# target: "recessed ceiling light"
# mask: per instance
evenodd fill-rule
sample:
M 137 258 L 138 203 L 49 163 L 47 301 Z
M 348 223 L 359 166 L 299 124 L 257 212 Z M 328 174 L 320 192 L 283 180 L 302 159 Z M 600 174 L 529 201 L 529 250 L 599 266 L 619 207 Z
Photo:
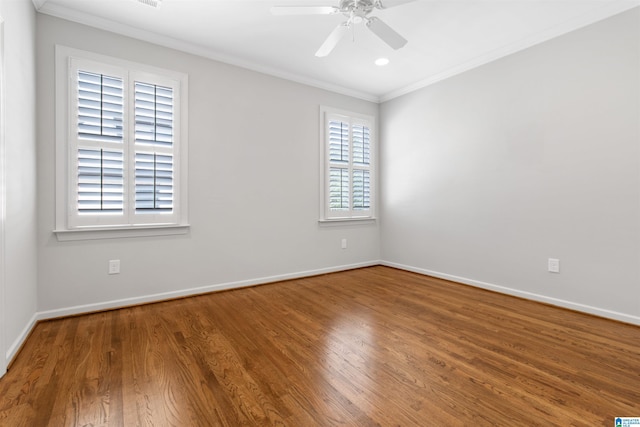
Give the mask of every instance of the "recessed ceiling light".
M 375 60 L 375 65 L 380 66 L 384 66 L 388 64 L 389 64 L 389 59 L 384 57 L 382 57 Z

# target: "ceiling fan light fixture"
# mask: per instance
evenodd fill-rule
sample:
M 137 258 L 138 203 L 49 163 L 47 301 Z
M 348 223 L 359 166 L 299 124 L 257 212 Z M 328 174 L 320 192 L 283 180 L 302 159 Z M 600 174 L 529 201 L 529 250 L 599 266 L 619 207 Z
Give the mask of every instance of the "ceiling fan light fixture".
M 381 58 L 376 59 L 374 63 L 378 66 L 385 66 L 389 64 L 389 59 L 385 57 L 381 57 Z
M 358 24 L 365 23 L 367 28 L 393 49 L 397 50 L 404 46 L 408 41 L 377 17 L 368 15 L 376 9 L 386 9 L 381 0 L 339 0 L 339 6 L 309 6 L 305 5 L 293 6 L 273 6 L 270 11 L 274 15 L 326 15 L 340 13 L 347 18 L 345 22 L 334 29 L 315 54 L 316 57 L 323 57 L 328 55 L 347 32 Z M 397 3 L 389 7 L 417 0 L 392 0 Z M 155 1 L 153 0 L 137 0 L 141 1 Z

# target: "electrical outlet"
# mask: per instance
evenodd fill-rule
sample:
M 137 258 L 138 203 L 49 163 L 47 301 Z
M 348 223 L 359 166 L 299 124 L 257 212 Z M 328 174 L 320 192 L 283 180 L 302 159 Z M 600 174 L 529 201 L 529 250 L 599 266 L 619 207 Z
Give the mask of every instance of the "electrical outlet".
M 549 258 L 548 261 L 548 271 L 554 273 L 560 273 L 560 260 L 558 259 Z
M 120 274 L 120 260 L 109 260 L 108 274 L 111 275 L 116 274 Z
M 345 238 L 344 237 L 341 241 L 341 248 L 343 249 L 347 249 L 347 239 Z

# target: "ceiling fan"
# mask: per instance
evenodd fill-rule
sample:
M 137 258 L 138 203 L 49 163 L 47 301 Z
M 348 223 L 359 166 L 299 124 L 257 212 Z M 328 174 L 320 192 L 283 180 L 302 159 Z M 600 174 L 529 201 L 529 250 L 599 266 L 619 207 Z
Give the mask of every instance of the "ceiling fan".
M 339 6 L 274 6 L 271 10 L 272 15 L 331 15 L 341 13 L 346 16 L 347 20 L 336 27 L 314 55 L 318 57 L 325 57 L 334 49 L 337 44 L 355 24 L 365 23 L 366 27 L 392 48 L 396 50 L 404 46 L 408 41 L 377 17 L 368 15 L 375 9 L 385 9 L 414 1 L 416 0 L 391 0 L 387 6 L 387 1 L 379 0 L 340 0 Z

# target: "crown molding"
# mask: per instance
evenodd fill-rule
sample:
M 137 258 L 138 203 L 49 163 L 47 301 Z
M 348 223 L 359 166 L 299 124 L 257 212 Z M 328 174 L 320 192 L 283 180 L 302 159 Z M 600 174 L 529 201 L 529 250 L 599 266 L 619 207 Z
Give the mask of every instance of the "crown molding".
M 39 11 L 45 4 L 48 0 L 32 0 L 32 2 L 36 10 Z
M 557 37 L 634 8 L 640 6 L 640 0 L 618 0 L 604 3 L 604 5 L 581 16 L 570 20 L 527 38 L 492 51 L 439 73 L 381 96 L 378 102 L 382 103 L 429 86 L 438 82 L 486 64 Z
M 74 10 L 43 0 L 31 0 L 35 3 L 42 3 L 39 9 L 36 5 L 39 13 L 67 20 L 99 29 L 151 43 L 238 67 L 301 84 L 379 104 L 380 98 L 376 95 L 356 90 L 303 76 L 242 59 L 237 57 L 220 53 L 188 42 L 130 26 L 82 12 Z
M 618 0 L 603 2 L 602 6 L 580 16 L 567 21 L 519 41 L 491 51 L 441 72 L 380 96 L 337 85 L 324 81 L 309 78 L 301 75 L 270 67 L 230 55 L 224 54 L 181 40 L 133 27 L 53 4 L 47 0 L 31 0 L 38 12 L 103 30 L 148 42 L 227 64 L 290 81 L 375 103 L 382 103 L 426 87 L 441 81 L 565 34 L 626 11 L 640 6 L 640 0 Z

